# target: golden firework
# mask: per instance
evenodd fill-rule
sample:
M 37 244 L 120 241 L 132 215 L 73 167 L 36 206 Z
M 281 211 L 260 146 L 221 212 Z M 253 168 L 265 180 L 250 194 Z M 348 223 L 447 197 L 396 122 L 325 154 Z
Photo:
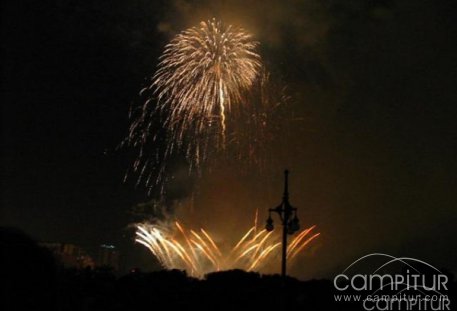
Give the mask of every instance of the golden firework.
M 187 229 L 177 221 L 172 224 L 153 224 L 145 223 L 137 225 L 136 237 L 135 241 L 147 247 L 158 260 L 165 269 L 184 269 L 192 276 L 201 277 L 210 272 L 215 271 L 239 268 L 248 271 L 259 270 L 274 258 L 275 251 L 279 250 L 281 244 L 279 236 L 264 229 L 258 231 L 256 225 L 250 228 L 240 239 L 236 245 L 227 252 L 222 252 L 208 232 L 202 229 L 198 232 Z M 313 240 L 318 237 L 319 233 L 311 234 L 315 226 L 303 230 L 295 237 L 290 242 L 287 249 L 287 257 L 292 260 Z

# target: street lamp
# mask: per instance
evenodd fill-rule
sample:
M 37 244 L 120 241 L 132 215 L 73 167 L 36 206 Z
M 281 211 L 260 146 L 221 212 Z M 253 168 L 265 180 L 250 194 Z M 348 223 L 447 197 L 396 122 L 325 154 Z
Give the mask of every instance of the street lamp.
M 288 234 L 292 235 L 300 229 L 299 220 L 297 216 L 297 208 L 292 207 L 289 202 L 288 183 L 288 177 L 289 171 L 285 169 L 284 173 L 285 177 L 284 192 L 282 201 L 280 205 L 275 208 L 269 208 L 269 215 L 267 220 L 265 229 L 270 232 L 274 230 L 274 224 L 271 214 L 273 212 L 278 213 L 283 227 L 282 246 L 282 257 L 281 274 L 284 280 L 286 276 L 287 245 L 287 236 Z

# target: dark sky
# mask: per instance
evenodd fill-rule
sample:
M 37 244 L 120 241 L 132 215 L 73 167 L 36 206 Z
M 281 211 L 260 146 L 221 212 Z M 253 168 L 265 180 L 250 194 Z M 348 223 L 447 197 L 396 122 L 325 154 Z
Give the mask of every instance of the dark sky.
M 133 180 L 123 184 L 124 174 L 132 159 L 130 154 L 115 149 L 127 132 L 129 107 L 148 76 L 153 72 L 162 48 L 175 32 L 212 16 L 240 24 L 253 32 L 261 43 L 261 54 L 272 72 L 287 84 L 297 110 L 304 120 L 286 140 L 293 151 L 285 164 L 273 169 L 279 172 L 275 178 L 280 200 L 281 171 L 287 164 L 293 173 L 291 190 L 292 202 L 305 209 L 306 224 L 316 223 L 322 235 L 309 260 L 312 271 L 304 270 L 305 276 L 328 276 L 361 255 L 374 251 L 414 257 L 456 270 L 457 222 L 457 87 L 456 10 L 454 1 L 368 1 L 364 0 L 252 1 L 247 4 L 242 1 L 188 1 L 106 0 L 90 1 L 44 0 L 40 1 L 4 1 L 2 5 L 2 90 L 2 199 L 1 224 L 19 227 L 37 239 L 74 242 L 89 247 L 106 242 L 123 245 L 130 258 L 129 264 L 143 264 L 143 249 L 132 247 L 129 208 L 147 199 L 143 188 L 135 189 Z M 240 206 L 234 198 L 248 196 L 237 178 L 231 178 L 232 186 L 227 190 L 215 175 L 202 182 L 201 189 L 216 189 L 201 192 L 200 205 L 208 206 L 226 191 L 234 190 L 223 200 Z M 222 214 L 238 214 L 227 205 L 221 207 Z M 241 216 L 251 215 L 252 209 L 242 207 Z M 203 207 L 206 216 L 219 211 Z

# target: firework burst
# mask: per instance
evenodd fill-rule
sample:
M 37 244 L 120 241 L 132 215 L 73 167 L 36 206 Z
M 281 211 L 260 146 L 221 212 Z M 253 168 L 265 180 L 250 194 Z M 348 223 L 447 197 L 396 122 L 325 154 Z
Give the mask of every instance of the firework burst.
M 211 235 L 202 228 L 198 231 L 188 230 L 178 222 L 168 224 L 149 224 L 145 223 L 137 225 L 136 237 L 135 241 L 147 247 L 165 269 L 184 269 L 192 276 L 201 277 L 210 272 L 239 268 L 248 271 L 258 271 L 273 260 L 278 253 L 281 244 L 279 235 L 265 230 L 258 230 L 256 225 L 250 228 L 239 240 L 234 247 L 225 252 L 217 245 Z M 291 240 L 288 246 L 287 253 L 287 258 L 292 261 L 313 240 L 318 237 L 319 233 L 311 234 L 315 226 L 303 230 Z
M 168 115 L 166 125 L 174 135 L 175 141 L 183 142 L 188 131 L 193 132 L 191 137 L 206 136 L 205 132 L 208 126 L 216 126 L 213 121 L 215 116 L 219 116 L 219 127 L 223 139 L 225 137 L 226 123 L 226 110 L 230 110 L 233 102 L 239 103 L 243 92 L 251 87 L 257 77 L 260 66 L 260 57 L 255 51 L 257 44 L 248 33 L 241 28 L 226 26 L 219 21 L 213 20 L 205 22 L 201 22 L 199 26 L 188 29 L 179 34 L 166 46 L 163 54 L 160 58 L 159 68 L 153 78 L 152 87 L 155 87 L 155 92 L 159 102 L 159 109 L 166 111 Z M 198 154 L 199 150 L 192 152 Z
M 239 112 L 249 105 L 245 95 L 251 90 L 260 75 L 261 63 L 260 57 L 256 52 L 257 42 L 242 28 L 224 24 L 213 19 L 181 32 L 168 44 L 159 60 L 158 69 L 151 79 L 151 83 L 140 92 L 140 96 L 146 99 L 142 105 L 131 112 L 132 123 L 129 129 L 129 134 L 123 144 L 132 147 L 138 151 L 137 158 L 133 165 L 133 171 L 139 176 L 138 183 L 143 183 L 150 189 L 156 185 L 164 185 L 169 175 L 168 161 L 174 157 L 184 156 L 189 166 L 189 170 L 199 169 L 211 153 L 226 149 L 228 136 L 232 142 L 234 135 L 228 133 L 229 115 L 233 112 Z M 231 132 L 234 126 L 230 126 Z

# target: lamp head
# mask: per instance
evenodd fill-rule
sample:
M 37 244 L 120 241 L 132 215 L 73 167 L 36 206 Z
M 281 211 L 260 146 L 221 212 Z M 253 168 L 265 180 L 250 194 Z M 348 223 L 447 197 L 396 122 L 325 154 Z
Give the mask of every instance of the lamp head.
M 269 232 L 273 231 L 274 230 L 273 219 L 272 220 L 271 216 L 269 216 L 266 222 L 266 224 L 265 229 Z
M 289 234 L 293 234 L 299 230 L 300 228 L 299 220 L 296 214 L 293 219 L 289 222 L 288 228 L 288 232 Z

